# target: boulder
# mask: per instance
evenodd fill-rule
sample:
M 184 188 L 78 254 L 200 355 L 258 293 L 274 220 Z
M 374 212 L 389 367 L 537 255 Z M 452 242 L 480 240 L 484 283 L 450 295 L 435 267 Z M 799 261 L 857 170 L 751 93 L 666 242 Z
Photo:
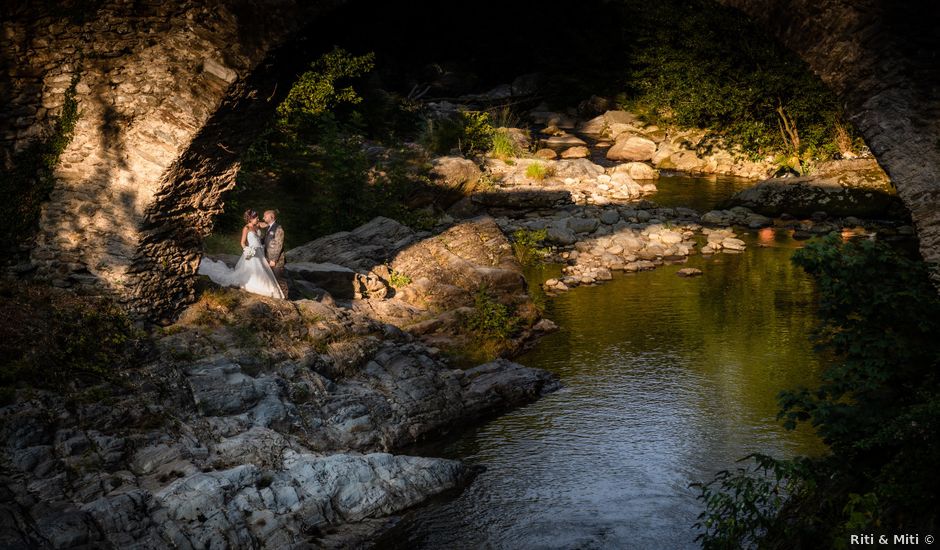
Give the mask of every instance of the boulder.
M 546 160 L 552 160 L 557 158 L 558 154 L 554 150 L 547 148 L 540 148 L 534 153 L 534 157 Z
M 547 228 L 546 233 L 546 239 L 549 243 L 565 246 L 573 244 L 577 241 L 577 237 L 575 233 L 566 227 L 561 227 L 554 225 Z
M 577 130 L 584 134 L 598 136 L 604 132 L 607 126 L 607 121 L 605 115 L 600 115 L 578 125 Z
M 597 218 L 584 218 L 576 217 L 574 218 L 569 218 L 567 224 L 570 230 L 576 233 L 590 233 L 594 231 L 598 228 L 599 222 Z
M 482 174 L 476 163 L 466 158 L 455 156 L 445 156 L 432 159 L 431 178 L 439 185 L 459 191 L 471 190 L 478 182 Z
M 527 131 L 519 128 L 505 127 L 501 127 L 496 129 L 497 132 L 501 132 L 507 135 L 512 142 L 522 151 L 528 150 L 531 145 L 531 140 Z
M 618 123 L 623 124 L 640 125 L 641 123 L 638 117 L 634 114 L 626 111 L 616 110 L 608 110 L 603 116 L 607 124 L 610 125 Z
M 567 135 L 553 136 L 541 141 L 544 147 L 555 149 L 564 149 L 577 146 L 585 146 L 586 142 L 576 136 L 565 134 Z
M 639 162 L 627 162 L 629 163 L 620 164 L 614 167 L 611 171 L 611 173 L 625 173 L 635 180 L 653 180 L 659 178 L 659 171 L 645 163 Z
M 607 225 L 612 225 L 617 223 L 620 219 L 620 213 L 613 209 L 606 209 L 601 213 L 600 218 L 601 222 Z
M 577 180 L 593 180 L 604 174 L 604 168 L 594 163 L 588 159 L 583 158 L 581 159 L 566 159 L 555 162 L 553 165 L 556 177 L 564 179 L 571 178 Z
M 644 161 L 651 160 L 653 155 L 656 151 L 656 145 L 653 141 L 640 137 L 633 136 L 618 140 L 607 152 L 606 155 L 609 160 L 638 161 Z
M 590 155 L 590 151 L 587 147 L 583 146 L 575 146 L 564 150 L 561 154 L 561 158 L 566 159 L 575 159 L 588 157 Z
M 415 231 L 394 220 L 383 217 L 377 217 L 352 231 L 330 234 L 290 250 L 286 254 L 288 263 L 331 263 L 355 270 L 370 270 L 375 266 L 384 264 L 393 253 L 419 239 Z
M 335 298 L 346 299 L 352 299 L 355 292 L 354 286 L 357 274 L 352 269 L 331 263 L 293 262 L 285 265 L 286 270 L 293 279 L 309 282 L 315 287 L 325 291 Z

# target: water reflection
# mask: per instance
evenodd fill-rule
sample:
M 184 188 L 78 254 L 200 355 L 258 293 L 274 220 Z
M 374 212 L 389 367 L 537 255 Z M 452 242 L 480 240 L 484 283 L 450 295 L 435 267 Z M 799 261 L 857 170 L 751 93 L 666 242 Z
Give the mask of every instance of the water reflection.
M 708 479 L 718 470 L 733 467 L 736 459 L 755 450 L 778 456 L 819 452 L 820 444 L 810 432 L 785 432 L 775 420 L 777 391 L 801 383 L 812 383 L 819 364 L 806 337 L 813 325 L 812 285 L 804 273 L 788 261 L 795 243 L 776 232 L 770 240 L 764 234 L 749 236 L 747 254 L 695 257 L 688 263 L 705 271 L 699 279 L 683 279 L 674 275 L 680 265 L 624 276 L 602 286 L 576 289 L 552 300 L 546 315 L 564 327 L 519 361 L 558 373 L 566 389 L 491 422 L 438 449 L 440 455 L 460 458 L 487 468 L 470 487 L 455 499 L 441 501 L 411 513 L 392 537 L 402 548 L 694 548 L 692 525 L 701 507 L 688 483 Z

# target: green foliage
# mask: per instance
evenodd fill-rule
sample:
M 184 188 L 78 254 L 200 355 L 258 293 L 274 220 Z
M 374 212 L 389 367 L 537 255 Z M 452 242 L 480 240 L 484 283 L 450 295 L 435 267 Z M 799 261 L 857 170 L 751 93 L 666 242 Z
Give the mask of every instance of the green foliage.
M 781 134 L 777 109 L 781 107 L 798 130 L 801 144 L 796 156 L 827 156 L 837 151 L 837 125 L 842 119 L 837 99 L 796 55 L 768 38 L 765 32 L 735 9 L 721 6 L 712 0 L 667 0 L 663 2 L 631 2 L 626 5 L 626 16 L 631 22 L 632 43 L 626 52 L 629 63 L 625 81 L 626 92 L 620 100 L 624 106 L 645 113 L 651 121 L 663 121 L 685 127 L 699 127 L 713 130 L 712 136 L 742 147 L 744 152 L 754 157 L 791 150 L 790 138 Z
M 397 271 L 389 267 L 389 284 L 394 288 L 402 288 L 412 283 L 411 277 L 406 274 Z
M 695 525 L 701 532 L 696 538 L 705 550 L 732 550 L 757 547 L 762 537 L 775 526 L 777 515 L 786 498 L 800 489 L 803 476 L 801 470 L 806 464 L 799 461 L 781 461 L 765 455 L 754 454 L 740 460 L 752 462 L 748 467 L 740 468 L 733 472 L 726 470 L 719 472 L 711 482 L 691 484 L 700 491 L 697 498 L 705 504 L 705 510 L 699 516 Z
M 61 390 L 72 390 L 84 383 L 116 380 L 121 367 L 132 362 L 138 351 L 142 336 L 119 306 L 106 299 L 76 296 L 69 293 L 36 286 L 4 285 L 0 290 L 3 298 L 0 313 L 5 321 L 0 327 L 0 355 L 5 359 L 0 371 L 0 387 L 11 388 L 23 386 Z
M 244 157 L 236 188 L 226 196 L 226 211 L 217 222 L 219 236 L 206 241 L 207 251 L 228 252 L 242 224 L 240 212 L 247 208 L 263 209 L 276 205 L 279 211 L 279 221 L 286 229 L 287 246 L 293 246 L 333 232 L 351 229 L 379 215 L 391 217 L 416 229 L 432 229 L 438 221 L 433 208 L 413 208 L 411 197 L 431 187 L 428 166 L 422 152 L 407 148 L 389 149 L 376 156 L 367 152 L 365 132 L 373 132 L 388 138 L 409 125 L 406 119 L 415 118 L 416 106 L 407 100 L 371 89 L 364 99 L 358 94 L 356 79 L 372 68 L 373 54 L 354 57 L 339 48 L 317 59 L 292 88 L 279 108 L 276 123 L 261 132 Z M 400 111 L 400 121 L 377 123 L 374 118 L 394 118 L 392 111 Z M 369 116 L 345 108 L 351 105 L 362 108 Z
M 789 427 L 808 419 L 835 453 L 848 457 L 867 455 L 892 446 L 907 437 L 917 437 L 922 428 L 911 429 L 913 409 L 921 404 L 931 386 L 936 389 L 936 371 L 940 364 L 940 299 L 929 281 L 925 264 L 905 257 L 883 244 L 871 240 L 843 243 L 835 235 L 809 245 L 794 255 L 794 261 L 814 277 L 819 287 L 821 325 L 815 336 L 817 345 L 834 353 L 838 363 L 825 371 L 819 389 L 786 392 L 782 395 L 783 415 Z
M 514 254 L 518 261 L 524 266 L 529 266 L 541 263 L 549 253 L 549 249 L 544 246 L 544 242 L 547 237 L 547 229 L 536 230 L 520 229 L 513 233 L 513 239 L 512 243 Z
M 422 133 L 419 140 L 426 148 L 437 154 L 447 154 L 453 149 L 458 149 L 465 157 L 484 153 L 491 149 L 495 130 L 489 120 L 489 115 L 484 111 L 461 111 L 455 118 L 427 119 Z
M 817 346 L 832 357 L 832 364 L 823 371 L 818 389 L 800 388 L 780 393 L 781 417 L 789 429 L 808 420 L 829 446 L 831 453 L 821 459 L 788 461 L 787 484 L 783 501 L 772 498 L 779 490 L 754 481 L 719 479 L 717 491 L 702 492 L 707 508 L 698 525 L 706 529 L 702 542 L 719 546 L 728 541 L 771 548 L 826 546 L 846 548 L 847 535 L 861 531 L 906 532 L 935 529 L 938 520 L 936 505 L 940 490 L 934 466 L 940 461 L 940 447 L 935 436 L 940 425 L 940 338 L 940 297 L 928 278 L 928 267 L 879 242 L 868 240 L 843 242 L 835 235 L 809 244 L 792 259 L 814 277 L 818 287 L 820 325 L 814 336 Z M 765 502 L 767 509 L 756 516 L 750 502 Z M 750 483 L 753 491 L 745 495 L 736 489 Z
M 489 116 L 486 112 L 478 111 L 464 111 L 460 113 L 463 128 L 463 132 L 460 140 L 459 147 L 462 153 L 468 156 L 483 153 L 491 148 L 493 136 L 495 130 L 489 121 Z
M 526 169 L 526 177 L 540 181 L 545 179 L 554 175 L 554 167 L 542 163 L 536 162 L 529 165 Z
M 0 234 L 0 250 L 5 252 L 17 246 L 21 241 L 26 228 L 33 229 L 38 222 L 42 204 L 47 200 L 54 185 L 53 170 L 58 162 L 60 156 L 70 142 L 74 133 L 75 126 L 80 116 L 76 94 L 76 89 L 80 76 L 80 71 L 76 71 L 66 91 L 61 113 L 54 121 L 51 131 L 39 139 L 34 141 L 14 156 L 11 169 L 0 172 L 0 196 L 5 197 L 0 206 L 0 218 L 7 220 L 16 220 L 16 224 L 7 224 Z
M 339 47 L 333 50 L 312 63 L 309 71 L 304 72 L 291 88 L 283 102 L 277 107 L 278 123 L 281 127 L 294 128 L 303 126 L 343 104 L 359 104 L 362 98 L 347 81 L 370 72 L 374 65 L 374 53 L 369 53 L 362 56 L 354 56 Z
M 489 340 L 499 342 L 510 339 L 517 334 L 521 327 L 521 320 L 516 316 L 513 308 L 497 301 L 485 287 L 481 287 L 474 296 L 474 311 L 466 318 L 466 327 L 479 339 L 485 341 Z
M 505 159 L 519 156 L 523 153 L 521 148 L 512 137 L 506 128 L 498 128 L 493 131 L 489 152 L 490 156 L 501 159 Z

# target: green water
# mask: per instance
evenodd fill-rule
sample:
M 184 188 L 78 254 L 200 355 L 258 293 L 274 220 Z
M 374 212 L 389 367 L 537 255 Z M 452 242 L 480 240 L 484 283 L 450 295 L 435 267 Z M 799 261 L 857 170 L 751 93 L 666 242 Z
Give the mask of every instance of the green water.
M 750 248 L 742 255 L 695 256 L 685 265 L 668 266 L 649 272 L 621 275 L 605 285 L 578 288 L 549 300 L 546 315 L 563 327 L 517 361 L 557 373 L 565 389 L 474 429 L 438 449 L 438 454 L 487 468 L 461 495 L 420 508 L 405 517 L 395 537 L 402 548 L 695 548 L 693 524 L 702 507 L 688 483 L 710 479 L 717 470 L 735 467 L 736 459 L 755 451 L 781 456 L 819 453 L 823 447 L 811 432 L 785 432 L 775 419 L 777 391 L 800 384 L 812 384 L 821 365 L 807 338 L 814 323 L 813 287 L 808 277 L 788 260 L 798 244 L 785 235 L 766 231 L 744 236 Z M 682 279 L 675 272 L 684 266 L 701 267 L 703 277 Z M 557 267 L 530 274 L 530 279 L 543 279 L 557 274 Z

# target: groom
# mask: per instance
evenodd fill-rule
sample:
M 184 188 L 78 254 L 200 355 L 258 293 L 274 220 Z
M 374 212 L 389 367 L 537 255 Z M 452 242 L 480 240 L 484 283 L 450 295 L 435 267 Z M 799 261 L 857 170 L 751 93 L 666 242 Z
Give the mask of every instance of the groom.
M 265 256 L 277 280 L 278 285 L 283 292 L 285 297 L 288 295 L 288 287 L 285 275 L 284 229 L 277 223 L 276 216 L 276 211 L 272 210 L 266 210 L 263 216 L 268 225 L 263 241 Z

